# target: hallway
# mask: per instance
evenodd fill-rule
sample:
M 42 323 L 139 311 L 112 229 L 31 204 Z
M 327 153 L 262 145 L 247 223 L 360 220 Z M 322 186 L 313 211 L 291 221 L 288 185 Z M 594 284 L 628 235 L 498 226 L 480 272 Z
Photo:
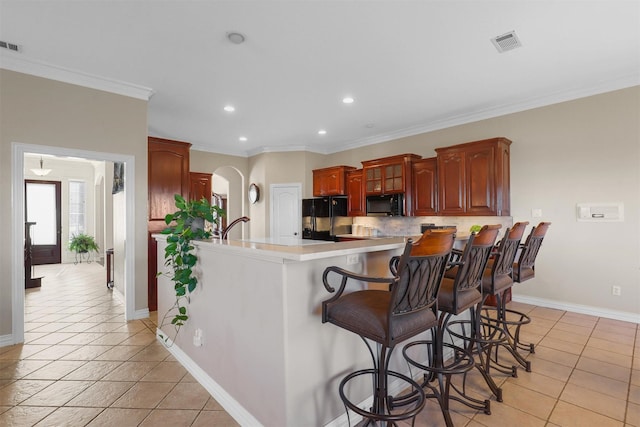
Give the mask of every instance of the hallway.
M 195 426 L 234 426 L 238 425 L 209 394 L 170 354 L 156 339 L 154 318 L 124 322 L 124 305 L 106 288 L 104 268 L 97 263 L 86 264 L 37 265 L 35 275 L 44 276 L 41 289 L 27 289 L 25 297 L 25 344 L 0 348 L 0 425 L 16 427 L 31 426 L 119 426 Z

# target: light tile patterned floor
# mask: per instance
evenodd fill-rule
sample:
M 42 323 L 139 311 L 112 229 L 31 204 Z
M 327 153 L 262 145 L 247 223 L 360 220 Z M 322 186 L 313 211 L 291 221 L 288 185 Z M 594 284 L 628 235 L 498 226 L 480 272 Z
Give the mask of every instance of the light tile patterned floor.
M 105 288 L 104 271 L 99 265 L 84 265 L 38 266 L 37 274 L 45 276 L 42 289 L 27 290 L 26 305 L 25 344 L 0 348 L 0 426 L 178 426 L 238 426 L 220 406 L 155 339 L 155 319 L 123 322 L 123 305 Z M 533 322 L 524 328 L 523 339 L 537 343 L 536 353 L 528 356 L 532 363 L 532 373 L 519 369 L 517 379 L 494 373 L 494 378 L 503 387 L 504 402 L 500 403 L 492 399 L 492 415 L 486 415 L 454 403 L 452 416 L 456 426 L 476 427 L 485 426 L 578 426 L 582 427 L 631 426 L 640 427 L 640 339 L 638 325 L 563 311 L 512 303 L 510 307 L 529 313 Z M 421 427 L 445 425 L 436 402 L 429 401 L 414 424 Z M 478 396 L 490 397 L 480 377 L 474 371 L 468 384 Z
M 44 276 L 42 288 L 27 290 L 25 301 L 25 344 L 0 348 L 0 426 L 45 426 L 49 427 L 110 426 L 124 427 L 131 426 L 190 426 L 239 426 L 209 394 L 170 354 L 155 338 L 155 317 L 125 323 L 123 306 L 106 287 L 103 266 L 93 264 L 36 266 L 36 275 Z

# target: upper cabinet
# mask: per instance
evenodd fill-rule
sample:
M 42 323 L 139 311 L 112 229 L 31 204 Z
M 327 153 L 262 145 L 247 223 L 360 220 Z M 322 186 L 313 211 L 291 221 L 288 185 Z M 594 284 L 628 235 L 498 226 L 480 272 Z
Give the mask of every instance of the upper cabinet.
M 189 169 L 190 143 L 157 138 L 149 136 L 148 141 L 148 191 L 149 221 L 157 221 L 161 222 L 160 228 L 165 226 L 164 219 L 167 214 L 175 211 L 174 195 L 179 194 L 186 198 L 189 196 Z
M 407 217 L 413 215 L 412 167 L 412 163 L 422 157 L 414 154 L 405 154 L 372 160 L 362 162 L 364 177 L 364 188 L 365 196 L 404 193 L 404 213 Z
M 411 166 L 412 162 L 422 157 L 412 154 L 405 154 L 372 160 L 362 162 L 364 174 L 365 192 L 366 195 L 374 195 L 400 193 L 405 193 L 411 189 Z
M 413 190 L 414 194 L 413 199 L 414 205 L 413 214 L 416 216 L 432 216 L 437 214 L 437 159 L 434 157 L 415 161 L 412 165 L 413 173 Z
M 505 138 L 493 138 L 489 139 L 436 149 L 437 157 L 438 185 L 438 215 L 510 216 L 510 160 L 509 153 L 511 141 Z
M 210 173 L 190 172 L 190 184 L 189 199 L 193 201 L 196 200 L 200 200 L 204 198 L 211 201 L 212 193 L 212 174 Z
M 357 169 L 349 166 L 335 166 L 327 168 L 313 170 L 313 197 L 336 196 L 342 196 L 347 194 L 346 185 L 346 172 Z
M 347 187 L 347 216 L 366 216 L 366 202 L 364 193 L 363 176 L 363 169 L 348 171 L 346 175 Z

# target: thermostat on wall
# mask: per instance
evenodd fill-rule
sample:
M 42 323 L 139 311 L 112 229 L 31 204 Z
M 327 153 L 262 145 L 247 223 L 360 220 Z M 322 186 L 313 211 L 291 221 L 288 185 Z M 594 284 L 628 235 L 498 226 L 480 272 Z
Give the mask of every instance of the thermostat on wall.
M 624 205 L 620 202 L 616 202 L 612 203 L 577 203 L 577 221 L 602 222 L 622 222 L 624 219 Z

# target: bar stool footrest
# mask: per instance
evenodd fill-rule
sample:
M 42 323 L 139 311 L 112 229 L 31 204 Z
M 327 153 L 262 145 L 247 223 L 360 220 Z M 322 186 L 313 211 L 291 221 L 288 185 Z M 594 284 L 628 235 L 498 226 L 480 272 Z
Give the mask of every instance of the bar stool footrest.
M 491 354 L 492 350 L 500 346 L 508 345 L 508 339 L 506 334 L 499 325 L 496 319 L 491 319 L 487 322 L 482 322 L 478 326 L 480 330 L 474 332 L 472 320 L 456 320 L 448 323 L 446 329 L 452 337 L 458 338 L 465 342 L 465 348 L 470 349 L 474 349 L 480 361 L 475 365 L 485 380 L 486 383 L 496 397 L 497 401 L 502 402 L 502 389 L 495 382 L 489 373 L 492 365 Z M 507 369 L 505 372 L 513 377 L 517 377 L 517 367 L 512 365 L 511 369 Z M 460 325 L 461 332 L 454 331 L 453 326 Z M 469 330 L 469 335 L 465 332 Z
M 388 409 L 380 408 L 376 411 L 373 407 L 368 411 L 361 408 L 349 400 L 344 389 L 347 384 L 353 379 L 363 375 L 371 375 L 373 384 L 379 372 L 375 369 L 363 369 L 351 373 L 344 377 L 339 386 L 339 394 L 344 406 L 369 421 L 384 421 L 396 425 L 395 422 L 414 418 L 423 408 L 425 404 L 425 394 L 421 386 L 415 381 L 404 375 L 394 371 L 387 371 L 387 376 L 392 376 L 406 382 L 416 392 L 414 402 L 407 402 L 407 404 L 414 403 L 411 408 L 403 412 L 390 413 Z M 394 409 L 402 404 L 394 401 L 392 396 L 386 395 L 386 406 L 384 407 Z M 376 391 L 374 385 L 374 405 L 376 405 Z M 377 392 L 386 393 L 386 390 L 378 390 Z M 382 413 L 377 412 L 382 409 Z
M 454 400 L 476 410 L 480 410 L 490 416 L 490 401 L 477 399 L 466 394 L 466 374 L 475 367 L 475 360 L 470 351 L 450 343 L 443 343 L 442 347 L 452 351 L 453 356 L 445 360 L 443 355 L 434 355 L 434 342 L 430 340 L 411 342 L 403 348 L 403 356 L 410 365 L 425 371 L 423 387 L 427 387 L 434 393 L 426 396 L 437 398 L 444 416 L 446 425 L 453 426 L 449 412 L 449 400 Z M 414 360 L 414 358 L 408 355 L 409 350 L 416 347 L 426 345 L 429 356 L 429 365 L 425 365 Z M 462 389 L 451 383 L 451 375 L 464 375 Z M 457 395 L 449 394 L 452 388 Z M 438 385 L 430 384 L 437 380 Z
M 525 359 L 524 357 L 518 350 L 528 351 L 530 354 L 535 352 L 533 343 L 525 345 L 520 342 L 520 328 L 524 325 L 531 323 L 530 317 L 524 313 L 513 310 L 507 309 L 502 310 L 498 308 L 489 306 L 483 306 L 481 317 L 482 322 L 489 320 L 497 321 L 501 323 L 506 334 L 508 343 L 504 345 L 514 358 L 527 372 L 531 372 L 531 362 Z M 507 366 L 498 363 L 497 349 L 496 352 L 494 362 L 503 369 Z M 491 311 L 498 312 L 495 318 L 487 314 Z

